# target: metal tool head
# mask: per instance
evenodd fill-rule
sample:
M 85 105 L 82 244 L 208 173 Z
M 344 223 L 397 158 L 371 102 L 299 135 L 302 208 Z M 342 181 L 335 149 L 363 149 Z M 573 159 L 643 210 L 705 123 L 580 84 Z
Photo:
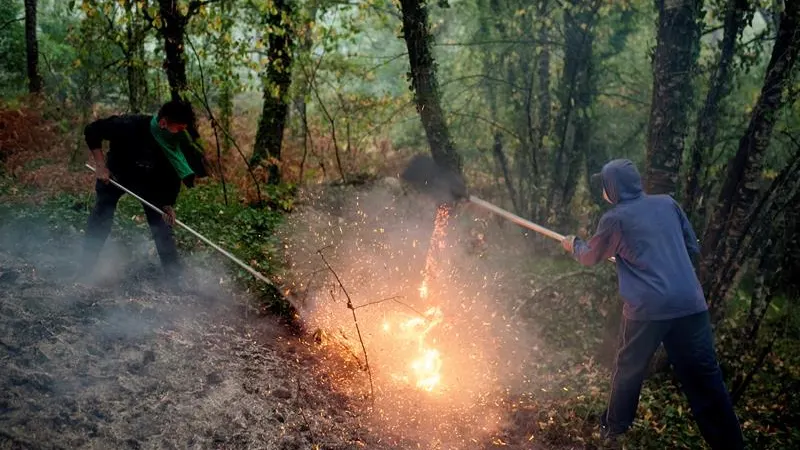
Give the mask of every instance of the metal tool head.
M 426 194 L 431 196 L 439 203 L 454 203 L 468 199 L 468 192 L 462 175 L 439 165 L 428 155 L 416 155 L 411 160 L 401 175 L 402 179 Z

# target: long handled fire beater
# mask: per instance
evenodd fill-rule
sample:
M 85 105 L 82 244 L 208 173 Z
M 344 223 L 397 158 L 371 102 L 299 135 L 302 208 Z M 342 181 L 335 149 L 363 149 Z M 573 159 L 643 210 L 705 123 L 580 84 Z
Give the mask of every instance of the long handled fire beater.
M 205 237 L 176 218 L 176 224 L 180 226 L 222 254 L 261 281 L 271 286 L 274 286 L 273 282 L 263 275 L 227 251 Z M 129 194 L 138 200 L 143 204 L 157 212 L 163 215 L 164 213 L 161 209 L 149 202 L 109 177 L 109 182 L 118 188 Z M 95 168 L 88 164 L 84 164 L 88 169 L 95 172 Z
M 566 236 L 530 221 L 468 193 L 465 185 L 461 177 L 440 167 L 429 155 L 419 155 L 413 158 L 401 176 L 405 180 L 432 195 L 438 202 L 453 202 L 466 201 L 483 209 L 500 216 L 523 227 L 555 240 L 561 242 Z M 608 261 L 615 262 L 613 257 Z

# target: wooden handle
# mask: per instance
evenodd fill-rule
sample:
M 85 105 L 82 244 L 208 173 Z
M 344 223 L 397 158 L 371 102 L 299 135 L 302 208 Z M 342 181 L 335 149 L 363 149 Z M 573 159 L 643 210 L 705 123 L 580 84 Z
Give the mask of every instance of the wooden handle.
M 474 196 L 470 195 L 469 200 L 471 203 L 481 207 L 509 220 L 521 226 L 537 232 L 545 236 L 560 242 L 565 238 L 565 236 L 542 226 L 522 218 L 512 213 Z M 616 261 L 614 257 L 608 259 L 611 263 Z
M 470 195 L 469 200 L 470 202 L 505 218 L 521 226 L 537 232 L 545 236 L 560 242 L 565 238 L 565 236 L 544 227 L 522 218 L 512 213 L 474 196 Z

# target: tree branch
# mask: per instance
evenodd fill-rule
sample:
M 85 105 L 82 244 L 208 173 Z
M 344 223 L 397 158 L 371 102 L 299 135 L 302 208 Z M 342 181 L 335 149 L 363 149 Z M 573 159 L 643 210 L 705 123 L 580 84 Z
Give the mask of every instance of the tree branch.
M 200 74 L 201 88 L 203 104 L 211 121 L 211 125 L 213 130 L 217 152 L 219 173 L 223 189 L 223 194 L 225 205 L 228 206 L 227 188 L 221 158 L 221 148 L 217 128 L 218 125 L 211 109 L 205 86 L 203 65 L 192 41 L 187 34 L 185 37 L 197 61 Z
M 542 45 L 561 46 L 564 44 L 558 42 L 552 41 L 533 39 L 522 39 L 518 40 L 510 39 L 500 39 L 498 40 L 475 41 L 471 42 L 455 42 L 435 43 L 432 45 L 441 47 L 454 46 L 478 46 L 485 45 L 508 44 Z
M 26 18 L 23 16 L 21 17 L 15 18 L 2 23 L 0 26 L 0 30 L 2 30 L 6 28 L 8 26 L 15 22 L 23 21 Z
M 509 129 L 493 120 L 480 116 L 476 114 L 468 113 L 463 113 L 455 111 L 451 111 L 447 113 L 449 114 L 462 117 L 474 119 L 482 121 L 512 136 L 521 142 L 523 142 L 522 137 L 512 130 Z

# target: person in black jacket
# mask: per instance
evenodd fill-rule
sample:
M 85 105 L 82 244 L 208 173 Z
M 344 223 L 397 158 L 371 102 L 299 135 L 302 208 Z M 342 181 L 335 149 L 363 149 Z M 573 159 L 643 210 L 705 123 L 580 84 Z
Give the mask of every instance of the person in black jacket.
M 117 202 L 125 192 L 108 182 L 111 178 L 164 211 L 164 216 L 143 205 L 159 256 L 168 277 L 180 276 L 181 268 L 172 231 L 176 218 L 174 208 L 182 182 L 188 187 L 192 187 L 196 178 L 207 176 L 202 154 L 194 149 L 193 143 L 196 133 L 194 113 L 190 104 L 179 100 L 173 100 L 163 105 L 157 115 L 131 115 L 113 116 L 92 122 L 84 129 L 85 139 L 96 167 L 96 204 L 89 217 L 85 237 L 82 270 L 89 270 L 93 267 L 110 231 Z M 108 154 L 104 155 L 102 141 L 110 141 Z

